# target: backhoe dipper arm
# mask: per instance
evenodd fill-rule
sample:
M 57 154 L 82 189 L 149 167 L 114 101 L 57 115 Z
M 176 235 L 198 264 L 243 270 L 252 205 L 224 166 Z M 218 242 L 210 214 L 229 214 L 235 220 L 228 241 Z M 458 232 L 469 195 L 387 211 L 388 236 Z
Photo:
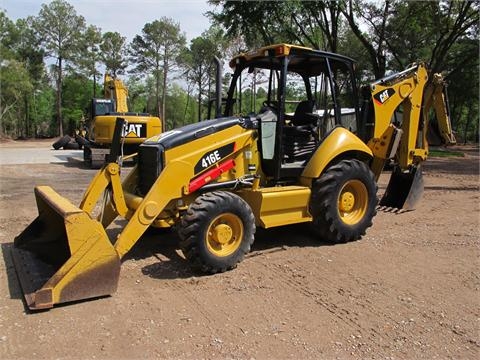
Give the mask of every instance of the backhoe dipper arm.
M 446 85 L 442 75 L 439 73 L 434 73 L 431 83 L 430 82 L 426 89 L 424 99 L 425 104 L 424 107 L 424 113 L 427 118 L 426 121 L 428 121 L 428 115 L 431 108 L 433 106 L 437 120 L 438 125 L 443 142 L 447 145 L 451 145 L 456 144 L 456 140 L 453 134 L 451 124 L 450 115 Z
M 408 169 L 410 166 L 426 159 L 427 151 L 427 146 L 424 136 L 419 136 L 420 130 L 425 128 L 421 118 L 423 91 L 428 79 L 428 75 L 424 64 L 420 63 L 401 72 L 379 80 L 371 84 L 371 94 L 374 108 L 375 118 L 374 135 L 368 144 L 374 155 L 373 171 L 378 179 L 383 168 L 385 161 L 397 155 L 399 164 L 402 169 Z M 402 103 L 403 107 L 403 118 L 400 124 L 392 122 L 395 112 Z

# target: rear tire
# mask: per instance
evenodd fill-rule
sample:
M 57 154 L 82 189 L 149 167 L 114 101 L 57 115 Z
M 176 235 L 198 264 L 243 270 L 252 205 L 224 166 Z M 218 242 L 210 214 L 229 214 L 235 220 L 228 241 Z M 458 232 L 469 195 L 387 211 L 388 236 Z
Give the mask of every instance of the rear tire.
M 68 143 L 63 146 L 63 149 L 66 150 L 78 150 L 79 148 L 79 144 L 75 142 L 72 141 Z
M 240 197 L 232 193 L 224 191 L 216 191 L 200 195 L 189 207 L 186 213 L 182 218 L 179 231 L 180 241 L 180 248 L 194 270 L 200 271 L 211 274 L 221 272 L 235 268 L 249 251 L 254 240 L 255 226 L 255 220 L 249 205 Z
M 372 225 L 372 220 L 376 213 L 377 196 L 376 198 L 377 186 L 374 175 L 366 164 L 358 160 L 344 160 L 328 168 L 325 173 L 313 183 L 310 210 L 313 217 L 312 226 L 313 230 L 318 236 L 322 240 L 334 243 L 343 243 L 358 240 L 366 233 L 366 229 Z
M 75 136 L 75 140 L 79 145 L 79 149 L 81 149 L 89 143 L 88 140 L 83 137 L 79 135 L 77 135 Z
M 72 140 L 70 136 L 68 135 L 66 135 L 64 136 L 52 144 L 52 147 L 56 150 L 60 149 L 61 148 L 67 144 Z

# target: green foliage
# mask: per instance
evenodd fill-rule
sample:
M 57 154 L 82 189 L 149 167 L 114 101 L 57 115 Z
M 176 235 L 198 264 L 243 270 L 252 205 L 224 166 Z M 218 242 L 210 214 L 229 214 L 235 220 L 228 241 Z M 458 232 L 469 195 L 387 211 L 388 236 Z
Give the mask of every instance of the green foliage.
M 139 113 L 148 112 L 150 111 L 147 106 L 149 91 L 146 82 L 139 79 L 133 76 L 131 76 L 125 83 L 128 89 L 128 107 L 130 111 Z
M 0 63 L 1 85 L 2 91 L 0 91 L 0 121 L 3 133 L 15 136 L 25 136 L 25 123 L 27 120 L 27 109 L 25 106 L 25 101 L 31 94 L 33 90 L 33 86 L 30 80 L 28 72 L 24 67 L 22 63 L 16 60 L 13 59 L 9 60 L 5 60 Z
M 81 39 L 81 52 L 75 52 L 75 62 L 79 70 L 87 77 L 92 77 L 94 83 L 95 85 L 100 74 L 97 69 L 97 64 L 101 59 L 99 51 L 99 47 L 102 40 L 101 30 L 97 26 L 90 25 L 87 28 Z M 96 97 L 96 86 L 95 86 L 91 95 L 92 97 Z
M 8 17 L 4 11 L 0 9 L 0 54 L 2 55 L 2 59 L 10 59 L 15 58 L 15 52 L 14 45 L 17 40 L 17 32 L 14 23 Z
M 100 97 L 99 64 L 114 76 L 125 73 L 130 64 L 132 69 L 126 81 L 129 92 L 129 107 L 132 111 L 159 114 L 166 120 L 166 129 L 207 118 L 209 100 L 214 92 L 214 70 L 211 59 L 215 54 L 225 63 L 238 52 L 272 43 L 287 42 L 340 53 L 355 58 L 359 85 L 384 75 L 386 71 L 400 71 L 413 61 L 424 60 L 434 72 L 442 72 L 448 81 L 452 124 L 459 142 L 478 141 L 479 135 L 479 1 L 429 1 L 371 0 L 305 1 L 296 0 L 251 2 L 245 1 L 211 0 L 211 4 L 218 5 L 209 13 L 214 25 L 185 47 L 185 37 L 175 19 L 163 18 L 148 23 L 129 45 L 120 33 L 110 32 L 102 33 L 101 29 L 92 25 L 87 27 L 84 20 L 66 0 L 54 0 L 43 4 L 37 16 L 12 22 L 5 12 L 0 10 L 1 96 L 0 111 L 1 131 L 14 136 L 56 135 L 56 128 L 63 132 L 63 119 L 70 129 L 76 125 L 94 92 Z M 237 95 L 237 111 L 244 113 L 259 109 L 265 97 L 263 87 L 253 88 L 245 82 L 243 93 Z M 45 57 L 53 57 L 55 61 L 49 76 L 45 69 Z M 288 100 L 297 100 L 294 86 L 289 86 Z M 224 93 L 229 79 L 226 73 L 222 83 Z
M 31 19 L 31 23 L 34 30 L 38 36 L 47 55 L 51 56 L 57 59 L 56 65 L 58 69 L 56 82 L 57 88 L 57 120 L 60 135 L 63 135 L 62 103 L 62 89 L 64 60 L 67 62 L 75 60 L 76 51 L 81 48 L 81 42 L 85 28 L 85 21 L 83 17 L 78 15 L 73 6 L 63 0 L 55 0 L 47 4 L 42 4 L 40 12 L 36 18 Z
M 136 35 L 131 44 L 131 48 L 130 53 L 136 64 L 134 71 L 136 73 L 152 73 L 155 78 L 155 93 L 158 107 L 156 113 L 159 114 L 163 122 L 163 128 L 167 129 L 165 121 L 165 112 L 168 78 L 171 71 L 175 69 L 179 61 L 179 57 L 183 50 L 186 40 L 185 35 L 181 32 L 179 24 L 172 19 L 164 17 L 144 25 L 141 35 Z
M 67 134 L 73 135 L 75 130 L 79 127 L 80 121 L 85 117 L 86 109 L 91 101 L 93 90 L 93 82 L 83 75 L 77 74 L 73 74 L 65 77 L 64 80 L 62 90 L 64 96 L 63 107 L 63 111 L 64 121 L 67 126 Z
M 37 17 L 32 20 L 32 27 L 38 34 L 41 40 L 43 46 L 49 55 L 54 57 L 68 60 L 71 59 L 75 52 L 79 47 L 80 35 L 84 31 L 85 23 L 83 16 L 79 16 L 72 5 L 63 0 L 55 0 L 47 4 L 42 4 L 41 9 Z
M 429 152 L 429 156 L 434 157 L 463 157 L 465 156 L 463 152 L 458 151 L 454 151 L 443 149 L 430 149 Z
M 119 74 L 124 74 L 125 70 L 128 65 L 128 54 L 126 41 L 126 37 L 121 36 L 121 34 L 117 32 L 107 32 L 103 34 L 102 40 L 100 46 L 100 57 L 102 61 L 106 68 L 106 71 L 111 73 L 112 77 L 115 77 Z
M 206 113 L 210 96 L 209 90 L 212 88 L 212 78 L 214 78 L 214 72 L 215 70 L 213 60 L 214 56 L 219 56 L 220 52 L 217 44 L 213 40 L 213 36 L 203 36 L 192 39 L 191 43 L 189 48 L 184 50 L 182 54 L 182 64 L 185 76 L 191 88 L 197 90 L 197 112 L 199 121 L 207 116 Z M 201 107 L 205 104 L 204 108 Z
M 247 1 L 209 0 L 210 4 L 215 5 L 218 11 L 211 11 L 207 13 L 215 24 L 223 26 L 227 31 L 226 35 L 232 39 L 242 36 L 248 48 L 283 42 L 293 43 L 314 48 L 333 51 L 337 51 L 337 37 L 340 24 L 340 1 L 302 1 L 298 0 L 276 1 Z
M 41 137 L 48 137 L 57 135 L 56 134 L 55 105 L 55 91 L 47 85 L 43 85 L 34 91 L 30 99 L 30 108 L 29 112 L 30 116 L 30 124 L 31 128 L 29 134 L 30 136 Z
M 173 129 L 196 121 L 195 117 L 196 113 L 195 108 L 195 103 L 191 97 L 177 84 L 173 84 L 167 96 L 166 109 L 167 118 L 166 116 L 167 125 L 169 129 Z

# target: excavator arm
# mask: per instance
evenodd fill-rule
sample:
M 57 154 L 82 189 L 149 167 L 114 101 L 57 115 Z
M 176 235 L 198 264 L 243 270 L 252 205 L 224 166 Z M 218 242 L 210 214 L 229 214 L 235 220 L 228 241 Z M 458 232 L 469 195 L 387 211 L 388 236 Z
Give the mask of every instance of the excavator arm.
M 446 84 L 443 76 L 439 73 L 434 73 L 432 80 L 426 87 L 424 99 L 424 112 L 427 117 L 432 107 L 434 108 L 441 139 L 445 145 L 451 145 L 456 144 L 456 140 L 453 134 L 451 126 L 450 113 Z
M 115 111 L 121 113 L 125 113 L 129 112 L 127 102 L 128 94 L 128 90 L 124 83 L 120 79 L 112 78 L 109 74 L 105 74 L 104 79 L 104 99 L 113 99 L 115 102 Z
M 387 160 L 396 157 L 399 165 L 402 169 L 408 169 L 412 164 L 416 164 L 426 159 L 426 143 L 421 133 L 424 126 L 421 116 L 421 107 L 424 87 L 428 79 L 427 71 L 423 63 L 411 67 L 399 73 L 386 77 L 375 82 L 370 85 L 375 120 L 373 137 L 367 142 L 374 155 L 374 165 L 372 169 L 378 179 Z
M 371 168 L 378 179 L 387 161 L 393 160 L 395 165 L 393 173 L 384 196 L 380 201 L 380 206 L 390 208 L 412 210 L 423 192 L 423 182 L 421 174 L 421 164 L 427 159 L 428 153 L 427 134 L 430 110 L 434 107 L 441 134 L 446 144 L 454 144 L 455 140 L 452 133 L 444 82 L 441 74 L 436 74 L 429 80 L 428 71 L 423 62 L 412 66 L 403 71 L 376 81 L 370 85 L 371 95 L 374 112 L 374 127 L 373 136 L 368 142 L 368 146 L 372 150 L 374 157 Z

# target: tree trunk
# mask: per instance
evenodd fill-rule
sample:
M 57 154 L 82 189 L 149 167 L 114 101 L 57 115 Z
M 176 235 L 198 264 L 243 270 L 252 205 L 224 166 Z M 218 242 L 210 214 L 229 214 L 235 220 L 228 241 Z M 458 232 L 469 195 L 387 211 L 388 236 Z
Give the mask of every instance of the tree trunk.
M 96 75 L 94 71 L 93 78 L 93 98 L 96 98 Z
M 60 56 L 58 59 L 58 67 L 57 88 L 57 102 L 56 107 L 57 105 L 57 120 L 59 128 L 59 136 L 63 136 L 64 135 L 63 130 L 62 109 L 61 110 L 62 94 L 62 59 Z
M 201 81 L 199 81 L 198 86 L 199 86 L 198 101 L 198 120 L 200 123 L 201 119 L 201 94 L 202 96 L 201 91 Z
M 471 122 L 472 114 L 472 105 L 468 106 L 468 111 L 466 120 L 465 124 L 464 133 L 464 145 L 466 145 L 467 144 L 468 130 L 470 126 Z
M 29 106 L 28 97 L 25 93 L 24 101 L 25 111 L 25 137 L 28 138 L 29 136 L 29 119 L 30 115 Z
M 184 112 L 183 121 L 183 125 L 185 125 L 186 121 L 186 117 L 189 105 L 191 90 L 190 85 L 188 85 L 187 90 L 187 97 Z
M 164 58 L 163 79 L 162 100 L 162 120 L 165 125 L 166 125 L 165 112 L 166 96 L 167 84 L 168 66 L 169 66 L 167 56 L 167 46 L 165 46 L 164 54 Z M 166 128 L 164 128 L 165 132 Z
M 157 113 L 160 118 L 162 127 L 162 132 L 166 132 L 165 124 L 165 120 L 163 116 L 162 115 L 161 109 L 160 94 L 160 72 L 158 67 L 157 66 L 156 77 L 156 82 L 155 86 L 157 88 L 155 89 Z

